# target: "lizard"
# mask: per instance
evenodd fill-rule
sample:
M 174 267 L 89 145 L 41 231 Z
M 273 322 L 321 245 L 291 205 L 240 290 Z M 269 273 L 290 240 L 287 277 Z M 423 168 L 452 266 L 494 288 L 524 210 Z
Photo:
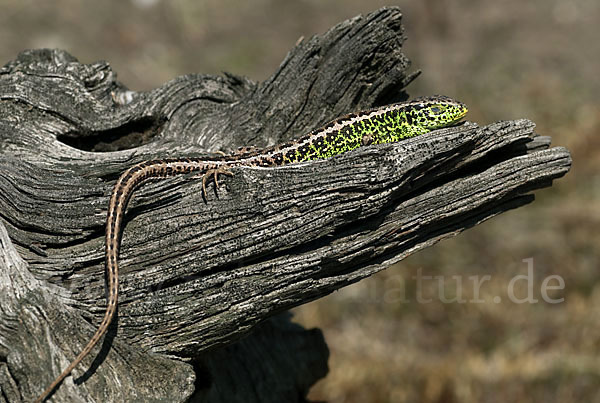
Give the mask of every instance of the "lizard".
M 134 191 L 149 179 L 164 178 L 196 171 L 202 179 L 202 193 L 206 196 L 206 185 L 212 179 L 218 188 L 218 175 L 232 175 L 231 168 L 243 166 L 275 167 L 287 164 L 330 158 L 363 146 L 394 142 L 427 133 L 433 130 L 455 124 L 465 116 L 468 110 L 464 104 L 446 96 L 436 95 L 417 98 L 411 101 L 392 104 L 343 116 L 313 131 L 299 139 L 265 149 L 244 147 L 230 155 L 206 158 L 169 158 L 145 161 L 134 165 L 121 174 L 114 186 L 109 200 L 105 233 L 105 261 L 108 292 L 106 309 L 102 320 L 95 333 L 83 349 L 70 364 L 39 396 L 35 402 L 40 403 L 47 399 L 54 390 L 89 353 L 106 333 L 115 315 L 118 299 L 118 260 L 120 245 L 120 235 L 127 206 Z

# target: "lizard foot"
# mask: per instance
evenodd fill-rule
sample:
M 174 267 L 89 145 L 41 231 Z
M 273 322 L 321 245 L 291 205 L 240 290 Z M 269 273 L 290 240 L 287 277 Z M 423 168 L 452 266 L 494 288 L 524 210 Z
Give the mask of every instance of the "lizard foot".
M 209 180 L 213 179 L 217 189 L 219 187 L 218 180 L 218 175 L 221 174 L 229 176 L 233 176 L 233 173 L 227 169 L 223 168 L 211 168 L 204 173 L 202 177 L 202 186 L 203 196 L 206 197 L 207 195 L 206 185 Z

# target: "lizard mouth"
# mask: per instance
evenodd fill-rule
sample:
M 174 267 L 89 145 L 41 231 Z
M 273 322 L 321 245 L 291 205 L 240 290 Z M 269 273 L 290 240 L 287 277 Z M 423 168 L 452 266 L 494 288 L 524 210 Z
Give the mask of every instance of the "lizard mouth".
M 464 123 L 464 119 L 468 112 L 468 110 L 466 106 L 463 106 L 462 110 L 457 114 L 455 123 L 454 124 Z

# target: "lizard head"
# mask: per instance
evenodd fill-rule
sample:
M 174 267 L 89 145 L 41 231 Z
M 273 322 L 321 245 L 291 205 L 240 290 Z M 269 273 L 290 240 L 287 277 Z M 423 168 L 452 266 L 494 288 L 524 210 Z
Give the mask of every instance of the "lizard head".
M 434 95 L 435 96 L 421 97 L 410 102 L 411 107 L 412 121 L 426 129 L 431 130 L 452 125 L 456 123 L 466 115 L 468 111 L 467 107 L 462 103 L 446 96 Z

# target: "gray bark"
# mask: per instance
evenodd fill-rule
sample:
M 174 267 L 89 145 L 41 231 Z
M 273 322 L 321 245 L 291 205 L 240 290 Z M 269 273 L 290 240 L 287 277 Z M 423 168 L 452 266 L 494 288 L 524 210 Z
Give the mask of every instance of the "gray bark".
M 301 401 L 312 384 L 327 373 L 327 348 L 319 330 L 308 331 L 290 322 L 289 315 L 273 315 L 320 297 L 381 270 L 415 252 L 503 212 L 532 202 L 534 189 L 546 186 L 569 170 L 571 160 L 566 148 L 549 148 L 549 138 L 536 135 L 532 121 L 518 120 L 482 126 L 470 122 L 395 144 L 365 147 L 329 160 L 272 168 L 237 168 L 203 199 L 200 181 L 190 175 L 151 183 L 137 191 L 128 209 L 120 260 L 120 295 L 118 317 L 105 340 L 56 391 L 52 401 L 153 401 L 258 402 Z M 198 156 L 248 145 L 265 146 L 295 138 L 344 113 L 408 98 L 404 87 L 417 75 L 407 73 L 409 62 L 400 51 L 403 40 L 399 9 L 388 8 L 341 23 L 323 35 L 304 40 L 292 50 L 276 72 L 262 84 L 233 76 L 187 75 L 144 94 L 126 90 L 106 62 L 83 65 L 67 53 L 56 50 L 26 51 L 0 70 L 0 403 L 32 400 L 62 371 L 91 337 L 105 310 L 103 229 L 109 193 L 119 173 L 138 161 L 171 156 Z

